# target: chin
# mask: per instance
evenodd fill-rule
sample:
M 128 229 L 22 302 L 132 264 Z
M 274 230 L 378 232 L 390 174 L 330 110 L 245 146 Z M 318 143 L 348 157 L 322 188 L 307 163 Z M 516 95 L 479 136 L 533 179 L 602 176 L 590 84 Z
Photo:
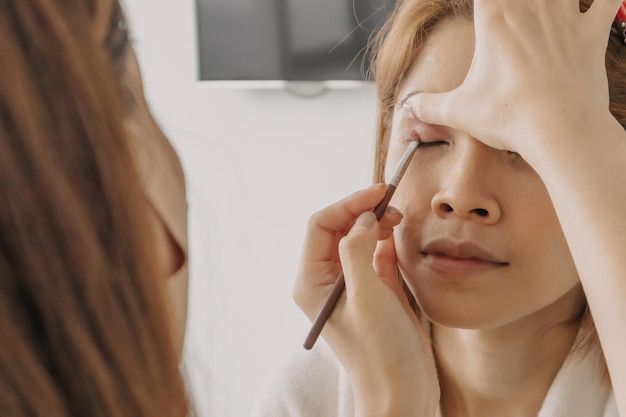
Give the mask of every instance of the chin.
M 422 313 L 427 320 L 432 323 L 439 326 L 450 328 L 470 330 L 480 330 L 489 327 L 486 322 L 472 318 L 470 315 L 462 314 L 451 314 L 448 312 L 433 311 L 429 309 L 422 309 Z
M 443 327 L 473 330 L 483 330 L 497 327 L 506 323 L 506 316 L 500 312 L 494 311 L 489 304 L 479 300 L 452 294 L 447 294 L 444 296 L 436 296 L 426 295 L 422 293 L 421 296 L 415 297 L 421 312 L 430 322 Z

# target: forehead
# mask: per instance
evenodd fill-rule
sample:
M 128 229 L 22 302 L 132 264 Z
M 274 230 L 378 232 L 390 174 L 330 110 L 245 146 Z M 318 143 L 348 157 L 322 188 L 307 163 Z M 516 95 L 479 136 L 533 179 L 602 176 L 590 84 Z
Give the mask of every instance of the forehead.
M 402 98 L 407 94 L 413 91 L 442 92 L 448 91 L 457 87 L 463 82 L 472 62 L 475 39 L 473 25 L 470 21 L 458 18 L 445 20 L 438 24 L 424 44 L 421 52 L 411 66 L 400 88 L 398 98 Z

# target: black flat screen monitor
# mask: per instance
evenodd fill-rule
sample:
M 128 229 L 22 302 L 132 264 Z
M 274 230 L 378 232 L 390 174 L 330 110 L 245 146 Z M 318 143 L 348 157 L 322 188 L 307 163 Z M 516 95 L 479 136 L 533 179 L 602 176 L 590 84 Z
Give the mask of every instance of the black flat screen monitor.
M 396 0 L 196 0 L 198 21 L 199 75 L 201 81 L 248 81 L 281 80 L 292 81 L 367 80 L 369 65 L 365 52 L 369 38 L 382 24 L 394 6 Z

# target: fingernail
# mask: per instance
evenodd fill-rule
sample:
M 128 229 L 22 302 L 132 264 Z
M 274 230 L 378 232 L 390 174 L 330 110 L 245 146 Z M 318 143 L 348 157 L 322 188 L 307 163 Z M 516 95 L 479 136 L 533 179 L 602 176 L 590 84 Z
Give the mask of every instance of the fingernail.
M 417 118 L 414 112 L 413 108 L 408 102 L 404 102 L 402 105 L 402 109 L 407 117 L 413 119 L 417 119 Z
M 392 206 L 388 206 L 386 210 L 388 214 L 394 215 L 397 214 L 402 214 L 398 209 Z
M 357 219 L 354 226 L 360 228 L 368 229 L 372 227 L 376 222 L 376 215 L 372 212 L 366 212 L 362 214 L 361 214 Z

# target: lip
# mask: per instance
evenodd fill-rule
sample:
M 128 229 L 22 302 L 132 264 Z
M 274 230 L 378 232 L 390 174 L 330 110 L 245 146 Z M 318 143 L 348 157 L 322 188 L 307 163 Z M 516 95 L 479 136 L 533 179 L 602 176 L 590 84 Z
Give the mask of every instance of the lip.
M 472 274 L 500 268 L 504 267 L 508 265 L 503 259 L 491 253 L 474 242 L 468 241 L 458 241 L 450 239 L 437 239 L 429 242 L 422 248 L 421 253 L 430 268 L 443 273 L 454 274 Z

